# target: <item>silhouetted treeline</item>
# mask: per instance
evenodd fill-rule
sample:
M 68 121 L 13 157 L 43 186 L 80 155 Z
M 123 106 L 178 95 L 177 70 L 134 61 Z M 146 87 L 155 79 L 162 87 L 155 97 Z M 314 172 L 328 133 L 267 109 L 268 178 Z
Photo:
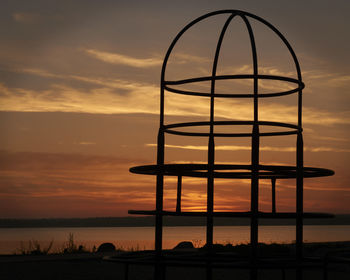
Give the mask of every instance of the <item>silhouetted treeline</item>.
M 99 217 L 95 218 L 64 218 L 42 219 L 0 219 L 0 228 L 15 228 L 38 227 L 137 227 L 154 226 L 154 217 Z M 203 217 L 164 217 L 164 226 L 202 226 L 206 225 L 206 219 Z M 336 215 L 336 217 L 324 219 L 304 219 L 304 225 L 350 225 L 350 215 Z M 244 226 L 250 224 L 250 220 L 246 218 L 216 218 L 213 223 L 217 226 Z M 259 225 L 293 225 L 295 224 L 293 219 L 259 219 Z

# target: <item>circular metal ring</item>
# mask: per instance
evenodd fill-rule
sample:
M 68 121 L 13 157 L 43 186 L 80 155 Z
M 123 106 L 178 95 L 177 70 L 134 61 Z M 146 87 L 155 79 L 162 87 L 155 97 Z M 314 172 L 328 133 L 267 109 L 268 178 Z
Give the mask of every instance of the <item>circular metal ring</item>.
M 208 164 L 166 164 L 162 165 L 150 165 L 138 166 L 130 168 L 130 172 L 138 174 L 151 175 L 180 176 L 192 177 L 207 178 L 210 171 Z M 229 178 L 248 179 L 252 178 L 252 165 L 221 164 L 215 164 L 212 171 L 214 178 Z M 268 165 L 259 165 L 258 176 L 261 179 L 287 179 L 296 178 L 298 175 L 298 171 L 296 166 Z M 302 174 L 304 178 L 331 176 L 334 174 L 334 171 L 328 169 L 312 167 L 303 167 Z
M 179 94 L 210 97 L 231 98 L 254 98 L 254 96 L 258 96 L 259 98 L 274 97 L 287 95 L 295 93 L 301 91 L 305 86 L 303 82 L 299 80 L 293 78 L 273 75 L 261 75 L 245 74 L 240 75 L 228 75 L 208 76 L 188 79 L 173 81 L 165 81 L 163 86 L 167 91 Z M 240 79 L 248 79 L 284 81 L 285 82 L 296 84 L 297 85 L 294 89 L 279 92 L 271 93 L 261 93 L 255 94 L 251 93 L 233 94 L 213 93 L 213 94 L 205 92 L 192 91 L 174 88 L 169 85 L 179 85 L 195 83 L 206 81 L 231 80 L 236 80 Z
M 211 122 L 207 121 L 201 122 L 193 122 L 179 123 L 164 125 L 164 132 L 171 134 L 187 136 L 210 136 L 210 132 L 199 132 L 175 130 L 174 128 L 197 127 L 210 126 Z M 278 122 L 262 121 L 258 121 L 258 126 L 279 127 L 285 128 L 289 129 L 284 131 L 264 132 L 260 132 L 258 136 L 276 136 L 289 135 L 296 134 L 302 130 L 299 126 L 291 124 Z M 252 121 L 214 121 L 213 124 L 215 126 L 242 125 L 240 126 L 248 125 L 252 125 L 255 123 Z M 235 133 L 223 132 L 213 133 L 213 134 L 214 137 L 252 137 L 253 133 L 239 132 Z

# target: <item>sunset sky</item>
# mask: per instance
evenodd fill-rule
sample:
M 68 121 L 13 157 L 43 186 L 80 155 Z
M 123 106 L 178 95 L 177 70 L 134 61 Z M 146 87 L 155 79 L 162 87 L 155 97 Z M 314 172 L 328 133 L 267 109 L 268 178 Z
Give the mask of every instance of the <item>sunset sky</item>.
M 333 169 L 336 174 L 332 177 L 305 180 L 304 209 L 308 211 L 339 213 L 350 213 L 350 53 L 349 20 L 350 2 L 346 0 L 274 1 L 199 1 L 191 0 L 169 1 L 107 1 L 77 0 L 73 1 L 27 0 L 2 0 L 0 15 L 0 218 L 28 218 L 126 216 L 128 209 L 154 209 L 156 178 L 128 173 L 129 168 L 136 165 L 156 163 L 156 139 L 159 122 L 159 85 L 161 66 L 166 51 L 173 38 L 190 21 L 208 12 L 223 9 L 240 9 L 257 15 L 274 24 L 289 41 L 297 54 L 306 86 L 304 92 L 303 117 L 305 151 L 304 155 L 305 165 Z M 190 30 L 175 48 L 169 62 L 166 78 L 177 79 L 210 75 L 215 45 L 226 16 L 214 17 Z M 218 66 L 218 74 L 252 74 L 251 52 L 247 33 L 242 21 L 234 18 L 227 32 Z M 271 31 L 257 22 L 251 21 L 257 42 L 259 65 L 261 73 L 295 77 L 295 70 L 286 49 Z M 217 179 L 215 191 L 215 210 L 249 210 L 250 184 L 247 180 L 226 181 Z M 207 118 L 207 98 L 186 98 L 172 94 L 166 101 L 167 122 L 203 120 Z M 184 139 L 178 136 L 168 136 L 166 151 L 166 162 L 206 162 L 206 139 Z M 276 139 L 264 138 L 261 142 L 261 162 L 265 164 L 295 164 L 295 137 L 280 136 Z M 261 101 L 260 119 L 296 123 L 296 96 Z M 218 139 L 216 161 L 230 163 L 250 163 L 250 143 L 248 138 L 231 141 Z M 183 188 L 183 208 L 189 210 L 205 210 L 206 196 L 205 180 L 185 178 Z M 248 120 L 252 115 L 252 104 L 245 100 L 231 101 L 223 100 L 217 101 L 215 114 L 219 118 Z M 277 181 L 277 211 L 295 211 L 294 180 Z M 266 211 L 271 209 L 270 181 L 260 181 L 260 210 Z M 169 177 L 165 187 L 165 209 L 175 209 L 176 181 Z M 223 91 L 242 91 L 251 89 L 251 85 L 244 83 L 221 84 L 217 87 Z M 279 90 L 287 85 L 262 82 L 260 90 L 268 92 Z

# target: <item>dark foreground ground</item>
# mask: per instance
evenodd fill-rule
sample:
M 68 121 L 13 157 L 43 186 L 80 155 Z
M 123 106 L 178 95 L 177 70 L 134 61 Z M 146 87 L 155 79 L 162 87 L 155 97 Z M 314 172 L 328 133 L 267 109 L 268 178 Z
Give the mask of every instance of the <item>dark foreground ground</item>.
M 0 256 L 0 280 L 40 279 L 65 280 L 115 279 L 124 279 L 124 264 L 109 262 L 102 259 L 106 254 L 71 254 L 67 255 L 25 256 L 20 255 Z M 350 280 L 350 264 L 349 262 L 350 242 L 342 242 L 340 243 L 326 243 L 309 245 L 306 249 L 308 254 L 312 256 L 324 256 L 325 254 L 342 256 L 347 262 L 339 264 L 330 264 L 328 270 L 328 280 Z M 186 280 L 192 280 L 201 279 L 205 280 L 205 270 L 202 268 L 178 268 L 168 267 L 166 270 L 166 280 L 173 280 L 177 279 Z M 242 269 L 213 269 L 213 280 L 222 280 L 231 279 L 238 280 L 249 279 L 249 271 Z M 141 265 L 130 265 L 129 274 L 129 280 L 139 280 L 153 280 L 153 267 Z M 272 280 L 282 279 L 282 270 L 276 270 L 267 269 L 259 271 L 259 280 L 263 280 L 267 279 Z M 312 268 L 304 272 L 304 279 L 309 280 L 323 279 L 323 270 Z M 292 268 L 286 271 L 286 280 L 295 279 L 295 272 Z

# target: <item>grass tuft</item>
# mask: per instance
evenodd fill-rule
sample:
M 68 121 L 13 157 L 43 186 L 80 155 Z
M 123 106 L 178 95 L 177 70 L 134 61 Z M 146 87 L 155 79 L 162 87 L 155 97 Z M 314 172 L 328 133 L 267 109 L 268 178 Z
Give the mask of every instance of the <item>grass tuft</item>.
M 20 254 L 25 255 L 47 255 L 50 251 L 52 249 L 53 243 L 55 241 L 51 240 L 50 242 L 46 247 L 42 246 L 39 241 L 35 240 L 29 240 L 27 244 L 25 244 L 22 240 L 20 243 L 20 247 L 18 250 Z
M 55 254 L 64 254 L 87 253 L 95 253 L 97 250 L 96 245 L 90 250 L 82 244 L 77 244 L 74 239 L 74 234 L 69 232 L 68 238 L 61 248 L 55 251 L 52 251 L 54 241 L 52 239 L 47 246 L 43 246 L 39 241 L 35 240 L 30 240 L 27 242 L 20 241 L 20 248 L 16 250 L 16 254 L 27 255 L 46 255 L 50 253 Z

